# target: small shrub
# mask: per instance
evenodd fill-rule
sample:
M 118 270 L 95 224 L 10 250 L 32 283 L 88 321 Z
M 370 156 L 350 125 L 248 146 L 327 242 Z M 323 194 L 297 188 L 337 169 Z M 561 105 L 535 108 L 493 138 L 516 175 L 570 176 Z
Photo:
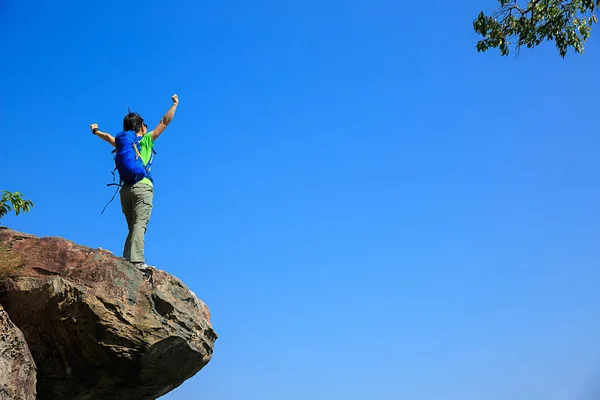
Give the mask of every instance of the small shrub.
M 5 243 L 0 243 L 0 283 L 5 282 L 7 278 L 15 275 L 22 264 L 21 257 L 17 254 Z
M 28 212 L 34 207 L 34 203 L 30 200 L 26 200 L 22 198 L 22 193 L 18 192 L 14 192 L 14 193 L 4 190 L 2 195 L 0 198 L 0 219 L 11 211 L 15 211 L 15 214 L 18 215 L 22 212 Z

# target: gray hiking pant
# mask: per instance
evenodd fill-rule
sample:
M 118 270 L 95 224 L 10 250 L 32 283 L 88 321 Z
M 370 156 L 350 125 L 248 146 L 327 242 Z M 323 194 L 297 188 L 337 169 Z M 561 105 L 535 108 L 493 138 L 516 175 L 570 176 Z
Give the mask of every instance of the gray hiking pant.
M 154 192 L 153 187 L 145 183 L 138 182 L 132 185 L 124 185 L 120 191 L 120 195 L 122 210 L 125 215 L 129 232 L 124 247 L 123 257 L 131 262 L 145 262 L 144 250 L 145 236 L 147 225 L 149 221 L 153 206 L 153 196 Z

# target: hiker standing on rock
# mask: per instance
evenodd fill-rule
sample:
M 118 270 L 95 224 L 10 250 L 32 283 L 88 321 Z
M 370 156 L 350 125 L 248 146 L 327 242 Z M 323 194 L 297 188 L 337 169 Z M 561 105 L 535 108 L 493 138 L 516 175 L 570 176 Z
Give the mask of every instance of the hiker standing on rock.
M 179 103 L 177 93 L 172 98 L 173 103 L 154 130 L 148 132 L 148 127 L 141 116 L 137 113 L 131 112 L 124 117 L 123 124 L 123 131 L 114 137 L 108 133 L 100 131 L 97 124 L 91 124 L 90 128 L 93 134 L 99 137 L 116 148 L 115 163 L 120 176 L 121 186 L 120 195 L 122 210 L 126 219 L 129 232 L 124 246 L 123 257 L 142 269 L 146 268 L 144 252 L 145 234 L 153 206 L 153 181 L 150 172 L 154 154 L 153 146 L 154 142 L 163 132 L 172 120 Z

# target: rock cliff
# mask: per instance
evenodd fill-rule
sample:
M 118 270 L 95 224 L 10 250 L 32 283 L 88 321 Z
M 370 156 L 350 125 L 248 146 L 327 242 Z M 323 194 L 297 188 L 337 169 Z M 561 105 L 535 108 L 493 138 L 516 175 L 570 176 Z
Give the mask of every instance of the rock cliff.
M 10 320 L 4 309 L 0 305 L 0 400 L 11 400 L 15 399 L 24 400 L 36 400 L 36 371 L 35 364 L 29 350 L 22 333 Z
M 37 376 L 37 399 L 83 400 L 106 399 L 155 399 L 173 389 L 195 374 L 210 361 L 217 336 L 211 326 L 209 309 L 178 278 L 152 267 L 146 275 L 124 260 L 106 251 L 82 246 L 58 237 L 39 238 L 4 228 L 0 230 L 1 251 L 9 251 L 19 259 L 19 268 L 1 285 L 0 302 L 10 319 L 0 317 L 2 332 L 11 331 L 11 321 L 22 333 L 27 344 L 24 349 L 15 351 L 22 359 L 13 367 L 29 372 L 31 376 L 18 378 L 32 384 Z M 36 365 L 26 363 L 27 345 Z M 0 357 L 0 369 L 5 365 Z M 0 379 L 0 391 L 5 382 Z

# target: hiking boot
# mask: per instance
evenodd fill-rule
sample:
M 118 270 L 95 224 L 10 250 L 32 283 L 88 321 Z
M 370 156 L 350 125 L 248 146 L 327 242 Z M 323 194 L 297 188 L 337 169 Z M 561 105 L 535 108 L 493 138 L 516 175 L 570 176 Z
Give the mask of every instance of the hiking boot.
M 144 271 L 148 269 L 150 267 L 144 262 L 132 262 L 133 266 L 142 271 Z
M 153 271 L 154 267 L 148 265 L 144 262 L 136 262 L 132 263 L 136 268 L 142 272 L 143 276 L 147 279 L 151 286 L 153 286 Z

